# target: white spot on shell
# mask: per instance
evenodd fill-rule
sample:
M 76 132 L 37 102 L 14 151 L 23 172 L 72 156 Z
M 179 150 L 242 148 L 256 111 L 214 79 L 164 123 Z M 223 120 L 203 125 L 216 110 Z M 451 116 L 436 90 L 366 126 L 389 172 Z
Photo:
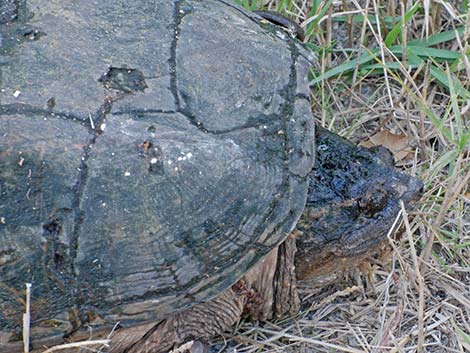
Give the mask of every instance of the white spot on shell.
M 282 40 L 286 40 L 287 38 L 287 36 L 283 33 L 279 31 L 276 31 L 276 36 Z
M 16 99 L 21 93 L 19 90 L 16 90 L 13 94 L 13 95 Z
M 172 164 L 172 160 L 168 160 L 167 162 L 169 166 L 170 165 Z
M 178 157 L 177 160 L 180 161 L 184 159 L 182 157 Z
M 192 153 L 190 152 L 189 151 L 186 155 L 189 160 L 192 156 Z
M 4 217 L 0 217 L 0 223 L 2 224 L 6 224 L 6 221 Z
M 100 130 L 103 131 L 105 130 L 106 126 L 105 122 L 104 124 L 103 122 L 100 126 Z
M 132 174 L 128 171 L 127 170 L 124 174 L 124 176 L 128 177 L 129 176 Z
M 158 163 L 156 162 L 158 161 L 157 158 L 152 158 L 150 162 L 152 164 Z

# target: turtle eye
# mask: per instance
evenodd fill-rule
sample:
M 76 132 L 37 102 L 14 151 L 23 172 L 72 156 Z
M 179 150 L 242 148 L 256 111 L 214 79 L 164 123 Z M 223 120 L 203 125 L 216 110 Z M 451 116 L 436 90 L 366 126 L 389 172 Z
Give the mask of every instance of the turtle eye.
M 367 191 L 359 200 L 359 206 L 363 213 L 369 216 L 373 216 L 383 210 L 386 206 L 388 201 L 388 197 L 386 192 L 382 189 L 376 188 L 372 188 Z

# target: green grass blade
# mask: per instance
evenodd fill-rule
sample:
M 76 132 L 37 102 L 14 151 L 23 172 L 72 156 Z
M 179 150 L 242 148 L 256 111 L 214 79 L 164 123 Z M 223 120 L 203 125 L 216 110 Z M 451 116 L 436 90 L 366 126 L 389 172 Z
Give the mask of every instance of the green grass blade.
M 458 60 L 457 59 L 461 58 L 462 54 L 458 52 L 442 49 L 433 48 L 413 45 L 408 45 L 407 48 L 411 50 L 416 54 L 422 57 L 427 57 L 433 59 Z
M 355 23 L 363 23 L 365 18 L 367 18 L 367 21 L 371 23 L 371 24 L 375 24 L 377 23 L 377 19 L 375 16 L 371 15 L 366 16 L 359 14 L 355 14 L 357 15 L 352 15 L 352 22 Z M 381 22 L 382 23 L 386 24 L 386 25 L 388 29 L 392 29 L 393 23 L 397 23 L 396 22 L 401 20 L 401 16 L 391 17 L 393 16 L 384 16 Z M 346 23 L 350 20 L 349 16 L 338 16 L 333 19 L 337 22 L 341 22 Z
M 418 55 L 413 51 L 413 47 L 407 47 L 406 54 L 408 62 L 407 64 L 409 64 L 414 66 L 419 65 L 425 61 Z M 400 54 L 401 57 L 401 48 L 399 52 L 400 53 L 396 53 L 397 55 Z
M 433 65 L 430 69 L 431 74 L 440 84 L 444 86 L 448 89 L 450 89 L 449 79 L 444 71 Z M 470 99 L 470 91 L 463 87 L 462 83 L 457 79 L 452 77 L 452 79 L 451 77 L 452 82 L 455 86 L 456 95 L 466 99 Z
M 447 68 L 447 77 L 449 84 L 450 96 L 450 100 L 454 117 L 457 125 L 457 130 L 459 138 L 459 142 L 458 147 L 459 147 L 459 151 L 463 151 L 465 149 L 470 138 L 470 131 L 466 131 L 464 124 L 462 115 L 460 109 L 458 99 L 458 95 L 456 91 L 456 88 L 458 80 L 453 78 L 449 68 Z
M 430 108 L 425 101 L 421 99 L 406 85 L 400 77 L 391 70 L 389 70 L 390 75 L 396 79 L 403 87 L 415 100 L 419 106 L 426 114 L 433 124 L 441 133 L 445 137 L 449 140 L 457 144 L 454 137 L 452 133 L 449 129 L 445 127 L 444 123 L 445 119 L 440 119 Z M 411 65 L 418 65 L 425 62 L 411 50 L 407 49 L 407 59 Z M 433 67 L 429 70 L 432 71 Z
M 347 61 L 327 71 L 326 72 L 310 81 L 310 85 L 313 85 L 321 81 L 335 76 L 344 74 L 350 71 L 354 70 L 357 65 L 361 65 L 373 61 L 373 56 L 368 53 L 364 53 L 360 58 Z M 374 54 L 376 55 L 379 53 L 377 52 Z
M 325 16 L 333 2 L 333 0 L 328 0 L 326 4 L 322 7 L 319 13 L 318 13 L 313 21 L 309 23 L 306 29 L 306 37 L 311 36 L 318 27 L 318 24 L 321 19 Z M 311 17 L 315 15 L 316 12 L 317 11 L 313 12 L 313 8 L 311 12 L 310 11 L 309 17 Z M 318 10 L 318 6 L 317 9 L 315 10 Z
M 431 76 L 435 79 L 443 86 L 448 90 L 450 90 L 449 78 L 448 78 L 447 74 L 436 66 L 431 64 L 430 71 Z M 470 99 L 470 91 L 467 90 L 457 78 L 451 78 L 455 88 L 456 95 L 466 99 Z M 416 65 L 424 61 L 418 54 L 414 51 L 417 47 L 411 46 L 407 48 L 407 58 L 411 65 Z M 434 57 L 428 57 L 432 59 Z
M 397 62 L 391 62 L 389 63 L 384 63 L 386 64 L 381 63 L 373 64 L 369 64 L 361 66 L 361 70 L 373 70 L 382 69 L 382 70 L 385 68 L 389 70 L 399 70 L 402 66 L 402 64 Z M 412 65 L 408 65 L 408 67 L 415 68 L 419 67 L 419 64 L 410 64 Z
M 426 39 L 422 39 L 412 40 L 408 42 L 408 45 L 424 47 L 434 46 L 448 41 L 453 40 L 459 35 L 461 36 L 464 32 L 466 26 L 461 26 L 453 30 L 445 31 L 430 36 Z
M 463 340 L 469 345 L 470 345 L 470 335 L 464 332 L 455 322 L 453 318 L 452 317 L 451 322 L 456 331 Z
M 441 172 L 450 165 L 452 165 L 456 160 L 458 157 L 459 153 L 456 149 L 447 152 L 439 157 L 433 164 L 429 169 L 428 172 L 431 179 L 433 178 Z
M 384 41 L 384 43 L 386 47 L 390 47 L 395 41 L 397 37 L 401 34 L 402 30 L 402 24 L 401 19 L 392 29 L 387 35 Z M 405 23 L 408 23 L 412 17 L 415 12 L 421 7 L 421 2 L 417 2 L 406 12 L 405 17 Z

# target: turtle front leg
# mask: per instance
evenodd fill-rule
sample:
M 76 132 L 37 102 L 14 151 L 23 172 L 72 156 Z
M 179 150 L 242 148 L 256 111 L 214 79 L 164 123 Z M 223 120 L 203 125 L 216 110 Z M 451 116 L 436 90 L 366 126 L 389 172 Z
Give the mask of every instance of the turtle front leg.
M 162 353 L 191 340 L 206 340 L 223 332 L 228 328 L 235 324 L 241 317 L 246 300 L 245 296 L 230 288 L 214 299 L 206 303 L 196 305 L 191 308 L 176 314 L 156 324 L 138 326 L 118 331 L 112 339 L 113 344 L 111 350 L 114 353 Z
M 272 312 L 275 318 L 280 318 L 290 316 L 298 313 L 300 306 L 300 301 L 298 296 L 296 283 L 295 258 L 297 250 L 295 237 L 291 234 L 278 248 L 278 259 L 273 283 L 274 293 L 274 300 Z
M 292 315 L 298 312 L 300 305 L 300 301 L 297 293 L 294 260 L 296 252 L 296 240 L 291 234 L 285 241 L 275 248 L 258 264 L 248 272 L 242 280 L 248 289 L 250 294 L 247 299 L 244 309 L 244 315 L 262 321 L 275 318 L 280 318 Z
M 299 301 L 295 284 L 295 270 L 294 266 L 295 246 L 295 241 L 294 237 L 290 237 L 276 249 L 274 249 L 241 279 L 231 287 L 215 298 L 205 303 L 201 303 L 174 315 L 156 324 L 147 324 L 120 330 L 112 338 L 111 353 L 163 353 L 192 340 L 200 340 L 205 341 L 224 332 L 236 323 L 242 317 L 246 316 L 263 321 L 275 317 L 283 317 L 297 312 L 299 307 Z

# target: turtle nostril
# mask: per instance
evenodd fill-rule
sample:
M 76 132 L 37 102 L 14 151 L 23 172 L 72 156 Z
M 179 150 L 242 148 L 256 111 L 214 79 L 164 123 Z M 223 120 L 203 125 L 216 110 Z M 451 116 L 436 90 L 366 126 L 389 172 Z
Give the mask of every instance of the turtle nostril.
M 423 195 L 424 193 L 424 183 L 420 181 L 420 185 L 418 193 L 420 194 L 418 195 Z
M 416 180 L 417 184 L 415 188 L 414 201 L 416 201 L 420 199 L 424 193 L 424 184 L 421 180 L 417 179 Z

